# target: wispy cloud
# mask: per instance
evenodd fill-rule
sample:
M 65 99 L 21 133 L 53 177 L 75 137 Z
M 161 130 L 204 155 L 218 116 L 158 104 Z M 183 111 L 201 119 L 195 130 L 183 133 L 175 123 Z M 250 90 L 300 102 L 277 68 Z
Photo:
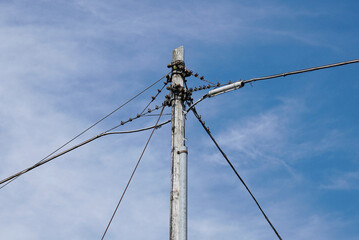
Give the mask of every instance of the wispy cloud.
M 316 46 L 323 38 L 319 31 L 293 29 L 290 23 L 296 19 L 318 17 L 318 11 L 298 9 L 277 3 L 215 2 L 185 2 L 181 5 L 166 1 L 151 2 L 115 1 L 38 1 L 34 4 L 23 1 L 0 3 L 0 120 L 1 177 L 34 163 L 121 103 L 151 81 L 159 78 L 170 58 L 170 50 L 181 44 L 208 50 L 242 44 L 252 47 L 254 42 L 272 40 L 279 44 L 287 40 L 297 39 L 305 44 Z M 92 143 L 20 178 L 1 191 L 0 230 L 2 239 L 92 239 L 101 235 L 148 135 L 148 133 L 130 136 L 108 137 Z M 309 195 L 299 183 L 306 182 L 296 165 L 308 157 L 341 148 L 347 133 L 334 129 L 328 131 L 314 130 L 310 138 L 294 138 L 305 127 L 297 122 L 306 113 L 309 104 L 302 98 L 279 99 L 279 104 L 257 114 L 242 116 L 232 127 L 221 128 L 218 132 L 220 143 L 234 160 L 283 234 L 289 239 L 335 239 L 335 228 L 342 220 L 315 210 L 314 205 L 303 200 Z M 197 136 L 198 131 L 194 128 L 187 143 L 193 145 L 190 151 L 190 237 L 198 239 L 231 239 L 235 236 L 241 236 L 245 239 L 272 239 L 273 234 L 221 158 L 208 140 Z M 170 164 L 169 157 L 169 125 L 157 131 L 109 233 L 111 237 L 125 239 L 161 239 L 168 237 Z M 326 189 L 356 189 L 353 183 L 357 182 L 357 172 L 338 174 L 336 179 L 321 185 Z M 119 122 L 136 110 L 129 106 L 82 139 Z M 147 95 L 131 106 L 141 107 L 151 96 Z M 150 121 L 146 120 L 127 127 L 148 126 Z M 279 178 L 270 182 L 264 175 L 269 173 Z M 275 25 L 279 22 L 288 22 L 288 26 Z M 283 168 L 290 177 L 281 175 Z M 206 116 L 214 116 L 218 109 Z M 193 123 L 188 120 L 188 129 Z M 223 107 L 218 103 L 214 103 L 219 108 Z M 260 180 L 254 176 L 263 176 Z
M 341 190 L 348 191 L 359 190 L 359 184 L 358 186 L 359 180 L 359 171 L 352 171 L 350 172 L 339 172 L 335 174 L 331 177 L 329 181 L 321 186 L 321 188 L 329 190 Z

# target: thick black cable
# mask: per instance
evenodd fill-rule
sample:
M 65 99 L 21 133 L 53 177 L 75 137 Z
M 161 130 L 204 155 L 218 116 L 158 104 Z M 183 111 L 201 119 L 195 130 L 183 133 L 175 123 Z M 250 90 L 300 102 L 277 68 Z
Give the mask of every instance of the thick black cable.
M 101 137 L 111 135 L 120 134 L 124 134 L 135 133 L 152 129 L 158 128 L 162 126 L 171 122 L 171 120 L 166 121 L 160 124 L 157 124 L 153 126 L 140 129 L 126 131 L 114 132 L 104 132 L 91 138 L 76 145 L 49 158 L 41 162 L 36 163 L 36 164 L 17 173 L 0 181 L 0 184 L 2 184 L 10 181 L 15 178 L 40 166 L 55 159 L 56 158 L 61 156 L 78 148 L 95 140 Z
M 201 116 L 199 115 L 198 114 L 195 108 L 193 106 L 192 111 L 197 119 L 198 119 L 202 126 L 205 130 L 216 146 L 232 169 L 246 189 L 253 199 L 261 212 L 279 239 L 282 240 L 282 239 L 278 232 L 269 219 L 258 202 L 255 197 L 250 190 L 247 185 L 242 178 L 238 173 L 231 162 L 223 151 L 218 144 L 212 135 L 210 131 L 206 126 L 204 122 L 201 120 Z
M 130 177 L 125 188 L 117 205 L 104 232 L 102 236 L 101 240 L 103 240 L 109 228 L 116 213 L 120 205 L 125 194 L 132 179 L 142 158 L 151 139 L 161 117 L 165 106 L 163 106 L 159 117 L 146 143 L 142 152 Z
M 88 131 L 104 120 L 123 107 L 129 103 L 142 94 L 155 85 L 159 82 L 166 77 L 167 74 L 166 74 L 158 80 L 153 83 L 140 92 L 118 107 L 93 124 L 71 139 L 55 150 L 43 158 L 34 165 L 38 164 L 44 161 L 51 156 L 63 148 Z M 9 181 L 5 184 L 1 186 L 0 185 L 0 189 L 4 188 L 6 186 L 16 179 L 20 176 L 23 174 L 21 174 Z

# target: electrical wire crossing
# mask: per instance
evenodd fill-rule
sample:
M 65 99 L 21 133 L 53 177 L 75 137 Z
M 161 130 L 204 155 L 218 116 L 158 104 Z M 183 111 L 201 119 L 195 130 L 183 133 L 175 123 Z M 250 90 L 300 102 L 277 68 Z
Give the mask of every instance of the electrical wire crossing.
M 127 190 L 129 186 L 141 160 L 153 135 L 157 127 L 163 113 L 165 106 L 163 106 L 157 121 L 146 143 L 141 154 L 129 179 L 126 186 L 116 207 L 102 236 L 101 240 L 103 240 L 104 239 L 109 228 L 118 209 Z
M 265 218 L 266 220 L 273 230 L 278 238 L 278 239 L 282 240 L 282 239 L 278 232 L 269 219 L 258 202 L 255 197 L 252 193 L 247 185 L 239 174 L 236 170 L 235 168 L 224 152 L 220 147 L 217 142 L 212 135 L 209 129 L 202 120 L 200 115 L 199 115 L 194 107 L 193 106 L 192 111 L 197 119 L 198 119 L 202 126 L 205 130 L 223 156 L 234 172 L 238 178 L 244 186 L 255 202 L 257 206 Z
M 166 77 L 167 77 L 170 72 L 165 75 L 156 81 L 151 84 L 131 98 L 115 109 L 106 115 L 90 126 L 65 143 L 43 158 L 32 166 L 32 167 L 36 166 L 40 164 L 44 161 L 48 162 L 47 159 L 60 150 L 78 138 L 91 129 L 110 116 L 125 106 L 151 88 L 162 80 Z M 16 177 L 12 178 L 10 181 L 0 182 L 0 189 L 4 188 L 6 186 L 18 178 L 18 177 L 27 172 L 27 171 L 21 174 L 20 174 Z M 115 128 L 111 129 L 112 130 Z

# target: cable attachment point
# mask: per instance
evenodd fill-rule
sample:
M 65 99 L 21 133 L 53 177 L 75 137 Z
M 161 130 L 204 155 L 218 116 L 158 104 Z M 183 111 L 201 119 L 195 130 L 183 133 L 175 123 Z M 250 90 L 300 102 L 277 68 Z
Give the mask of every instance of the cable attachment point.
M 215 86 L 216 84 L 211 82 L 207 80 L 206 80 L 204 76 L 200 76 L 199 73 L 194 73 L 193 71 L 186 68 L 185 71 L 185 75 L 186 77 L 193 76 L 196 78 L 201 79 L 199 80 L 204 81 L 211 84 L 211 85 Z
M 170 99 L 166 99 L 162 104 L 163 107 L 167 106 L 171 106 L 171 100 Z
M 185 73 L 185 77 L 189 77 L 192 76 L 193 73 L 194 72 L 188 69 L 186 67 L 184 71 Z
M 178 149 L 177 154 L 186 153 L 187 155 L 188 151 L 186 150 L 179 150 Z

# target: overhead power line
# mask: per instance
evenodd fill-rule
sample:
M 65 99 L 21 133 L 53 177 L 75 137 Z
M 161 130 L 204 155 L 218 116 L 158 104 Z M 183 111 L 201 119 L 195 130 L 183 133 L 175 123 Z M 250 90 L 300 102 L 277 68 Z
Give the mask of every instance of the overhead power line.
M 133 177 L 142 158 L 153 135 L 153 134 L 156 129 L 158 125 L 159 120 L 160 120 L 164 110 L 165 106 L 163 106 L 157 121 L 146 143 L 142 152 L 128 181 L 126 186 L 116 207 L 102 236 L 101 240 L 103 240 L 108 230 L 117 211 L 128 188 L 129 184 L 130 184 Z
M 41 163 L 60 150 L 88 131 L 107 118 L 132 101 L 136 98 L 141 95 L 149 89 L 151 88 L 167 76 L 168 73 L 162 77 L 158 80 L 154 82 L 148 86 L 143 90 L 134 96 L 118 107 L 106 115 L 90 126 L 65 143 L 49 154 L 36 163 L 34 166 Z M 1 186 L 0 185 L 0 189 L 2 189 L 13 181 L 17 179 L 17 177 L 13 178 L 12 179 L 12 180 Z M 18 177 L 21 175 L 22 175 L 21 173 Z
M 192 111 L 197 119 L 198 119 L 202 126 L 205 130 L 214 143 L 234 172 L 238 178 L 244 186 L 248 192 L 255 202 L 261 212 L 275 233 L 277 235 L 278 239 L 282 240 L 282 239 L 278 232 L 269 219 L 258 202 L 255 197 L 252 193 L 247 185 L 239 174 L 236 170 L 235 168 L 224 152 L 220 147 L 212 135 L 209 129 L 202 120 L 200 115 L 197 112 L 195 108 L 192 108 Z
M 41 162 L 39 162 L 30 167 L 23 170 L 15 174 L 0 181 L 0 184 L 3 184 L 12 180 L 36 168 L 55 159 L 56 158 L 61 156 L 76 149 L 93 141 L 101 137 L 111 135 L 120 134 L 124 134 L 135 133 L 152 129 L 158 128 L 162 126 L 171 122 L 171 120 L 168 120 L 168 121 L 148 127 L 140 129 L 133 130 L 127 131 L 109 132 L 105 132 L 95 136 L 74 146 L 47 159 Z
M 157 89 L 157 91 L 158 91 L 156 95 L 152 97 L 152 99 L 144 108 L 141 112 L 140 114 L 143 114 L 146 110 L 151 104 L 151 103 L 155 101 L 155 100 L 158 96 L 163 90 L 164 88 L 168 83 L 168 81 L 166 81 L 162 87 L 161 89 Z
M 165 81 L 164 84 L 161 89 L 157 89 L 158 92 L 157 93 L 155 96 L 152 96 L 152 100 L 147 104 L 141 112 L 142 113 L 137 114 L 134 118 L 131 118 L 124 122 L 122 122 L 119 124 L 111 128 L 104 132 L 108 132 L 112 131 L 117 128 L 125 124 L 126 123 L 130 122 L 135 119 L 145 116 L 154 111 L 158 110 L 160 107 L 156 105 L 154 109 L 147 108 L 155 101 L 158 96 L 162 91 L 165 86 L 169 83 L 169 81 Z M 164 76 L 167 77 L 168 75 Z M 162 105 L 163 106 L 164 102 Z
M 254 78 L 247 80 L 241 80 L 225 85 L 223 85 L 220 87 L 210 91 L 205 95 L 201 98 L 213 97 L 233 90 L 236 90 L 243 87 L 246 83 L 249 83 L 262 80 L 267 80 L 281 77 L 285 77 L 291 75 L 299 74 L 307 72 L 315 71 L 330 68 L 346 65 L 350 64 L 357 63 L 359 62 L 359 59 L 354 59 L 356 60 L 353 60 L 342 62 L 331 64 L 315 67 L 299 70 L 289 72 L 285 73 L 277 74 L 264 77 Z
M 323 69 L 336 67 L 350 64 L 357 63 L 359 62 L 359 59 L 354 59 L 356 60 L 353 60 L 342 62 L 315 67 L 299 70 L 289 72 L 285 73 L 277 74 L 264 77 L 254 78 L 247 80 L 243 81 L 244 83 L 248 83 L 256 81 L 265 80 L 281 77 L 286 77 L 286 76 L 298 74 L 308 72 L 315 71 Z

